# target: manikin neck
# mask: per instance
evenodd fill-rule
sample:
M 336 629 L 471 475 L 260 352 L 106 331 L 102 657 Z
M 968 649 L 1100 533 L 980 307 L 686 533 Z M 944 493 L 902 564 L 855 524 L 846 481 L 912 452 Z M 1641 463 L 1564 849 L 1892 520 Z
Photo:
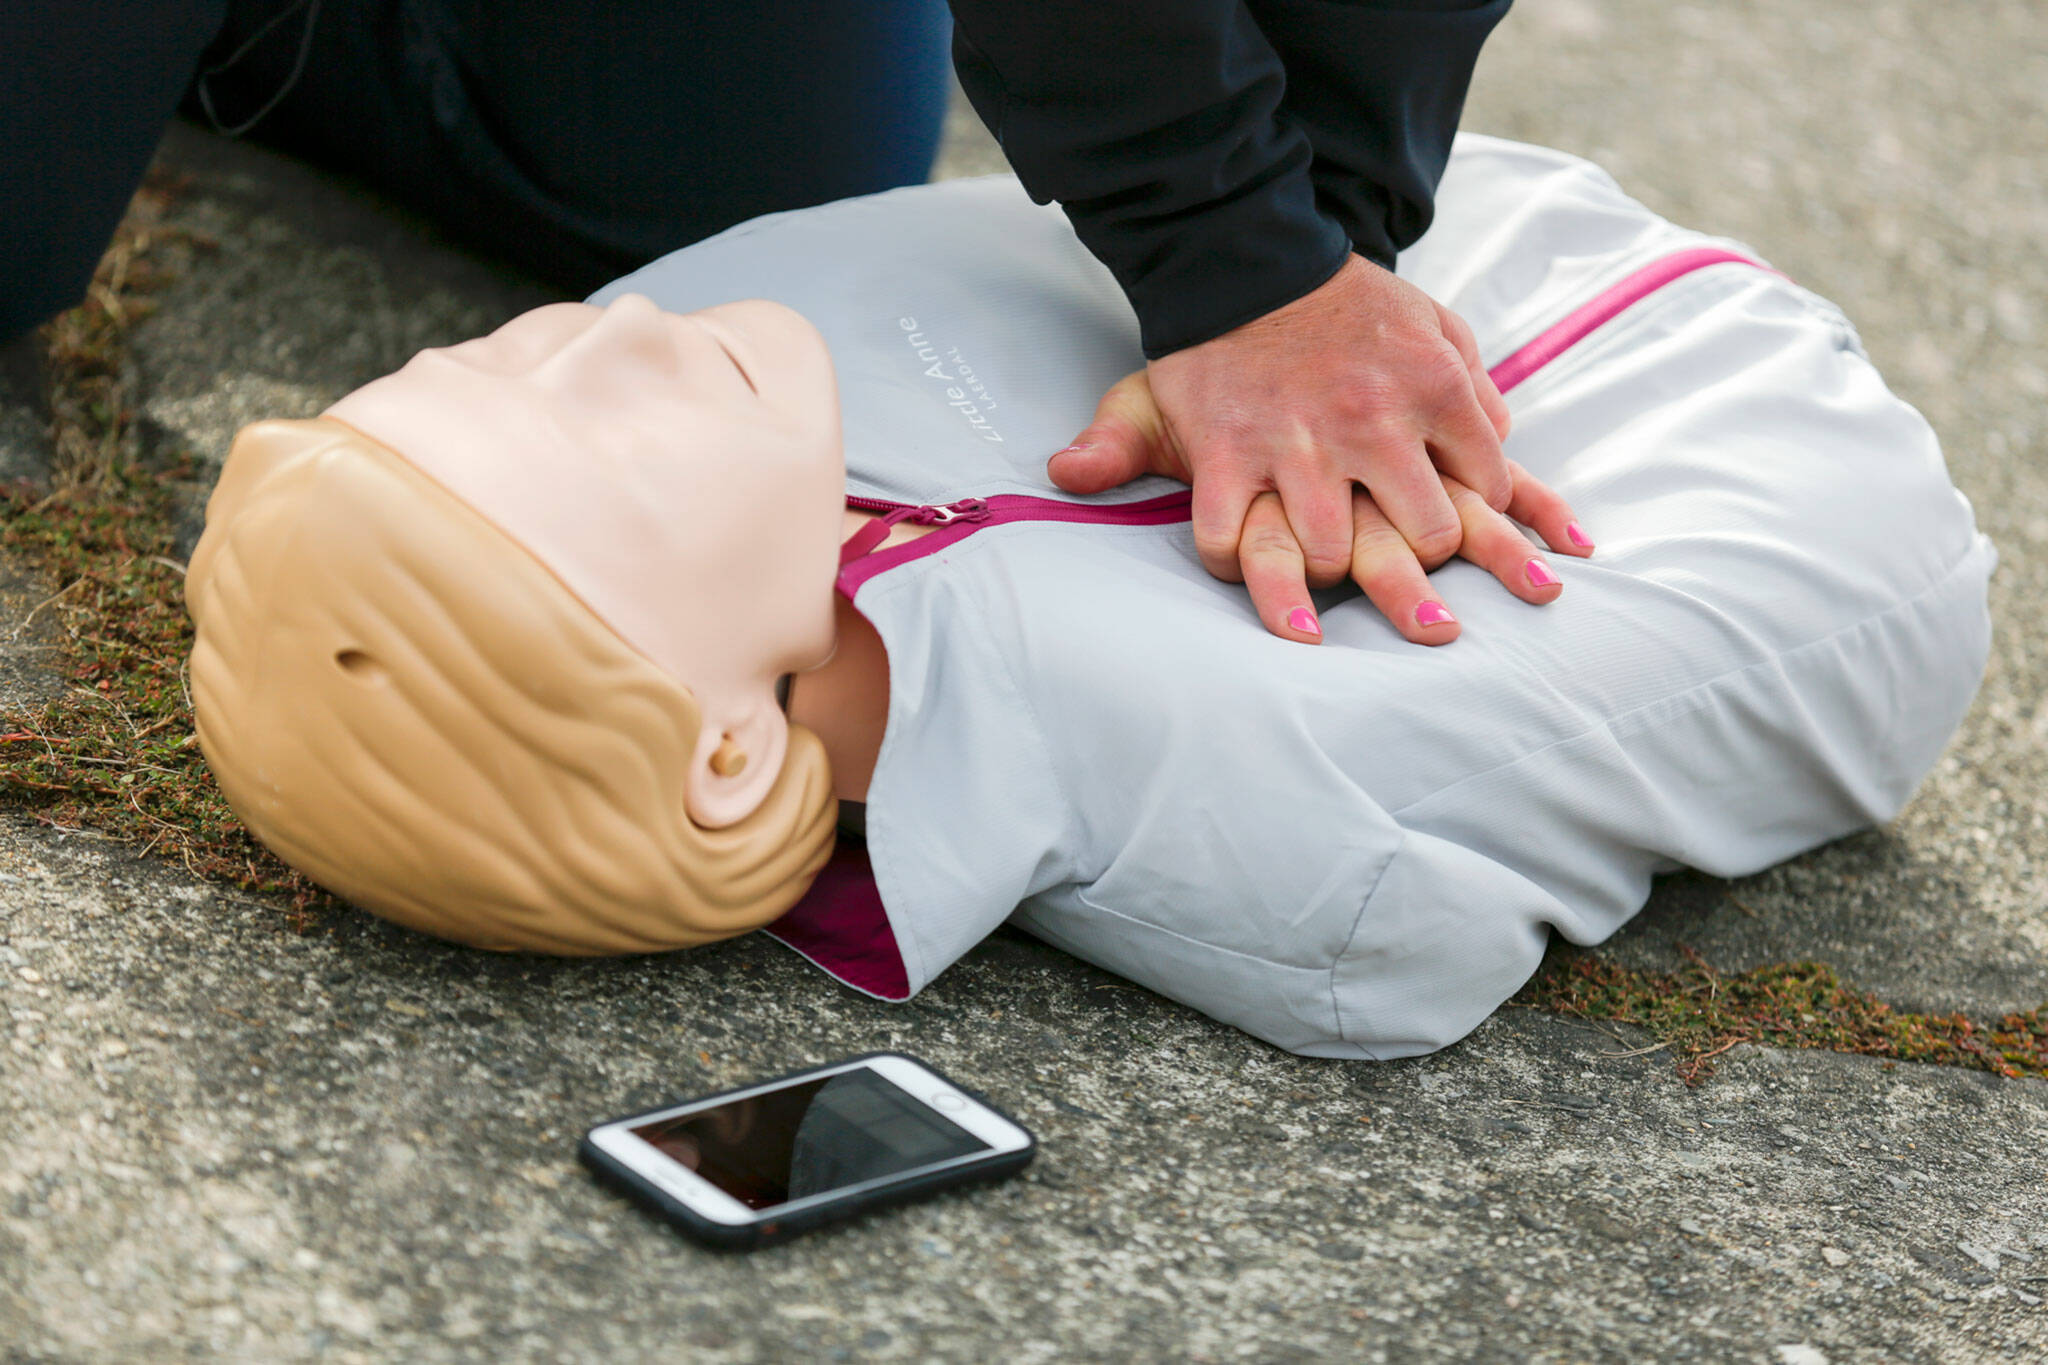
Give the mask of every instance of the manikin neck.
M 878 633 L 844 595 L 835 592 L 836 648 L 828 662 L 791 678 L 786 709 L 790 720 L 813 731 L 824 744 L 831 770 L 835 797 L 843 802 L 864 802 L 882 742 L 888 713 L 889 689 L 887 656 Z M 928 533 L 933 528 L 902 521 L 879 547 L 898 544 Z M 870 522 L 876 514 L 847 509 L 841 542 Z

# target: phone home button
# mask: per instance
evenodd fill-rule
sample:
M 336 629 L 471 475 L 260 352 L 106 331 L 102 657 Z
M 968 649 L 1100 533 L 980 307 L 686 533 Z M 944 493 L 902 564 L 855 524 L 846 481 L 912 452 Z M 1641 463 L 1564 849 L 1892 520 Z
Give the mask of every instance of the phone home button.
M 935 1108 L 947 1111 L 959 1111 L 967 1108 L 967 1101 L 959 1095 L 951 1092 L 941 1092 L 931 1096 L 931 1102 Z

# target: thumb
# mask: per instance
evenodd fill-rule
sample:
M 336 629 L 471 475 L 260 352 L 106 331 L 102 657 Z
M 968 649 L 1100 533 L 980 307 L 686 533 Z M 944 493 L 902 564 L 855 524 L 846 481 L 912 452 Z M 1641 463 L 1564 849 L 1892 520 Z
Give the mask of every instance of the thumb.
M 1101 493 L 1149 472 L 1187 481 L 1186 468 L 1151 391 L 1147 371 L 1138 370 L 1120 380 L 1105 393 L 1089 426 L 1066 448 L 1053 455 L 1048 464 L 1048 475 L 1059 488 L 1075 494 Z

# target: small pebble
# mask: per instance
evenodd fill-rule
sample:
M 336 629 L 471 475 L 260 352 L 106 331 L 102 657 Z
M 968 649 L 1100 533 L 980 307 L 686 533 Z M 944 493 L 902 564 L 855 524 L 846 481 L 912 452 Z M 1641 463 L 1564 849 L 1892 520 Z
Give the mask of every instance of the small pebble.
M 1989 1272 L 1995 1273 L 2000 1269 L 2001 1257 L 1992 1250 L 1964 1241 L 1959 1241 L 1956 1245 L 1958 1250 Z
M 1820 1254 L 1830 1267 L 1841 1268 L 1850 1262 L 1851 1256 L 1841 1249 L 1830 1246 L 1822 1246 Z

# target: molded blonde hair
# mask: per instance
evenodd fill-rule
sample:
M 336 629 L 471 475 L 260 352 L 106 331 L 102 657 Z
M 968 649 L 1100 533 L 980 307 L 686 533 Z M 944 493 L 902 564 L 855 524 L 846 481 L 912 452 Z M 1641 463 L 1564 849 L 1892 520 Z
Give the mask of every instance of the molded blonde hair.
M 427 933 L 491 948 L 587 954 L 657 951 L 725 938 L 773 920 L 800 898 L 831 853 L 835 804 L 824 749 L 813 733 L 793 725 L 782 774 L 758 810 L 730 828 L 700 829 L 685 814 L 684 781 L 701 723 L 690 691 L 626 644 L 522 547 L 392 451 L 334 420 L 256 423 L 240 432 L 210 503 L 185 590 L 197 631 L 190 672 L 200 745 L 229 803 L 266 847 L 322 885 L 380 915 Z

